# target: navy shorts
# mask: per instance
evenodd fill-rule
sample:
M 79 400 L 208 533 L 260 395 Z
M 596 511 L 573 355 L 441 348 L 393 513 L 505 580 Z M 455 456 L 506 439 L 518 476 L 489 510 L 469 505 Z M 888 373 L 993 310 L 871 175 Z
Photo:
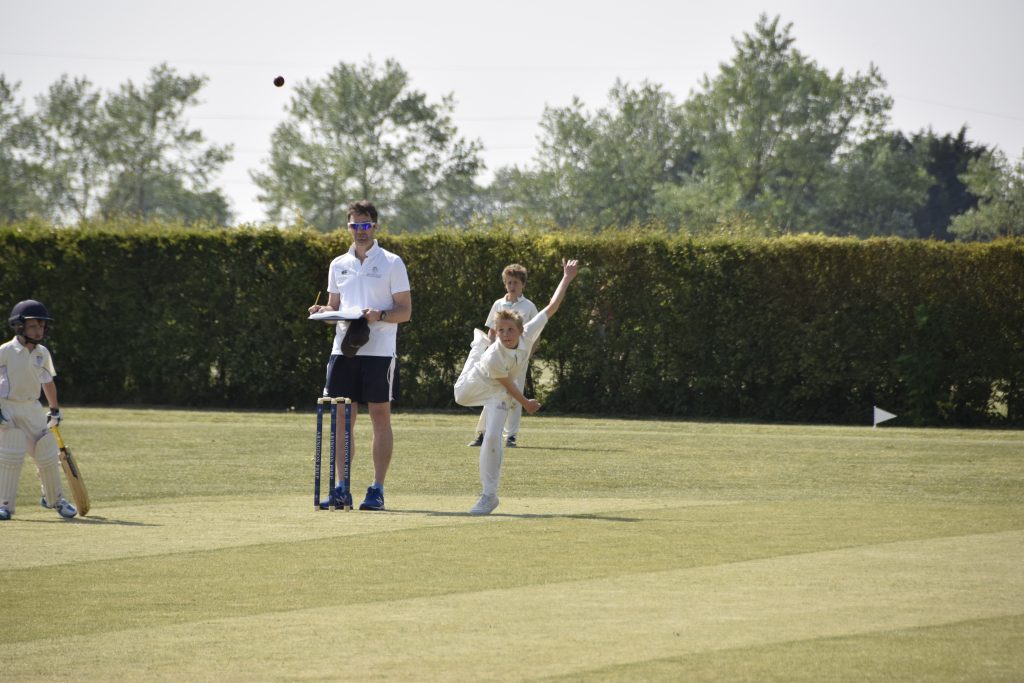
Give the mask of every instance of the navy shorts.
M 399 395 L 399 375 L 397 358 L 377 356 L 361 356 L 347 357 L 343 355 L 332 355 L 328 363 L 325 390 L 325 396 L 336 397 L 347 397 L 357 403 L 387 403 L 397 400 Z

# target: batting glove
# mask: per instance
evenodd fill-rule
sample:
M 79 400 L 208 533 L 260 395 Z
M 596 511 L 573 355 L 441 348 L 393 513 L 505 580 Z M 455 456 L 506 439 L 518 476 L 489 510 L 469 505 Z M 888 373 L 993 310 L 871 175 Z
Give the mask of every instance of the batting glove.
M 61 413 L 59 408 L 51 408 L 46 416 L 48 420 L 47 425 L 48 428 L 52 428 L 57 426 L 61 423 L 62 419 Z

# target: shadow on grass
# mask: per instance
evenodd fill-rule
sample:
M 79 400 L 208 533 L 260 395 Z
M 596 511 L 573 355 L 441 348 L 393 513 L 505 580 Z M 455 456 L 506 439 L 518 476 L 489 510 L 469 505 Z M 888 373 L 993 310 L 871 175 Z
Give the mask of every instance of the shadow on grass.
M 552 446 L 524 446 L 520 445 L 513 448 L 506 448 L 505 453 L 507 454 L 513 451 L 561 451 L 574 452 L 597 453 L 631 453 L 630 449 L 607 448 L 603 447 L 599 449 L 591 448 L 566 447 Z
M 103 525 L 134 526 L 141 527 L 161 527 L 161 524 L 156 524 L 124 520 L 110 519 L 104 517 L 91 515 L 86 517 L 76 517 L 70 520 L 60 519 L 20 519 L 19 522 L 28 523 L 55 524 L 70 524 Z
M 403 514 L 419 514 L 442 517 L 500 517 L 524 519 L 573 519 L 614 522 L 640 522 L 645 520 L 639 518 L 621 517 L 589 513 L 567 514 L 545 513 L 519 513 L 519 514 L 496 512 L 486 515 L 473 515 L 468 512 L 451 512 L 427 510 L 415 510 L 406 509 L 402 510 L 389 510 L 387 512 Z

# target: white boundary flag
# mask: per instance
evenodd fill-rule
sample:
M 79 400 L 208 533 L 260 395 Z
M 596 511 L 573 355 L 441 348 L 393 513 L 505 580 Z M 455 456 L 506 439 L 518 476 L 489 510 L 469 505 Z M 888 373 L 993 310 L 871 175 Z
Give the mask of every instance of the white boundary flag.
M 898 416 L 894 414 L 879 408 L 877 406 L 873 406 L 873 427 L 877 427 L 878 424 L 897 417 Z

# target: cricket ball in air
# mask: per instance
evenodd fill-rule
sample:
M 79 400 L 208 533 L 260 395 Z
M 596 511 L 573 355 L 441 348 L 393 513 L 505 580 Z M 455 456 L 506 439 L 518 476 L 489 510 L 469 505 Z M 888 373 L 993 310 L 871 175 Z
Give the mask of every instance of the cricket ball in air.
M 277 76 L 274 80 L 273 82 L 276 87 L 281 87 L 285 84 L 285 79 L 281 76 Z

